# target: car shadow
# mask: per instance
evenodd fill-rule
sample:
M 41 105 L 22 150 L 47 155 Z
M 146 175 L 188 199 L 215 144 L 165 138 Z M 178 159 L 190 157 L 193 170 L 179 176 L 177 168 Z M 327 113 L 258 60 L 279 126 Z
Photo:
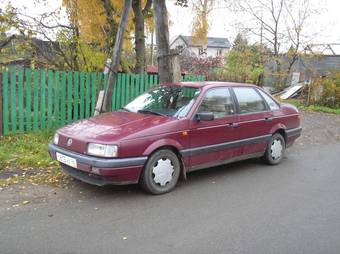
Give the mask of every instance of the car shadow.
M 250 172 L 254 170 L 268 170 L 272 167 L 265 164 L 259 159 L 250 159 L 242 161 L 236 162 L 223 165 L 199 170 L 187 173 L 187 180 L 180 179 L 174 191 L 180 191 L 185 185 L 185 188 L 190 188 L 190 185 L 195 185 L 201 182 L 210 182 L 216 179 L 226 178 L 242 174 L 246 172 Z M 76 180 L 72 181 L 71 188 L 79 191 L 83 194 L 87 194 L 91 196 L 100 196 L 102 197 L 115 195 L 116 196 L 124 197 L 125 196 L 129 197 L 134 196 L 152 196 L 143 191 L 138 184 L 125 185 L 121 185 L 96 186 L 85 183 L 75 179 Z

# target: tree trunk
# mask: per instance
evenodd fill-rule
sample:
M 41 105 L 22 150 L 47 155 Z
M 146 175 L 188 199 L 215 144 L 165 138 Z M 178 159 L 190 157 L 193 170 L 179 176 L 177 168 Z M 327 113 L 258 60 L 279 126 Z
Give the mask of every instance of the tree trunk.
M 133 0 L 132 7 L 134 12 L 135 18 L 134 17 L 135 31 L 135 46 L 136 58 L 135 73 L 142 73 L 144 72 L 145 64 L 145 43 L 144 22 L 144 17 L 142 7 L 142 1 L 140 0 Z
M 169 40 L 168 17 L 167 9 L 166 7 L 165 0 L 154 0 L 153 3 L 154 9 L 154 13 L 156 32 L 156 37 L 157 49 L 158 57 L 157 55 L 158 64 L 158 68 L 159 78 L 160 82 L 172 82 L 172 67 L 170 51 Z
M 111 111 L 112 105 L 112 97 L 115 78 L 115 74 L 117 73 L 120 61 L 120 59 L 122 48 L 123 43 L 124 35 L 128 21 L 128 19 L 132 3 L 132 0 L 125 0 L 121 18 L 120 21 L 116 37 L 113 52 L 111 58 L 111 65 L 110 67 L 111 71 L 109 75 L 108 82 L 107 90 L 105 92 L 103 110 L 107 112 Z
M 114 9 L 111 1 L 109 0 L 101 0 L 102 5 L 104 9 L 107 21 L 108 22 L 107 31 L 105 31 L 107 35 L 105 39 L 105 42 L 104 51 L 109 55 L 112 51 L 114 47 L 114 39 L 116 35 L 117 31 L 117 26 L 116 22 L 113 17 L 114 15 Z

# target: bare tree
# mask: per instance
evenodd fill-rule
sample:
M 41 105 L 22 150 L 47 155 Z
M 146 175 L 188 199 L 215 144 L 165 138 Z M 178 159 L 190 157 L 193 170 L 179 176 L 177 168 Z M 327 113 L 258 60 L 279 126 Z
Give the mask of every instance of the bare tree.
M 284 2 L 285 9 L 287 14 L 286 21 L 287 34 L 290 45 L 291 44 L 290 48 L 287 53 L 288 61 L 287 74 L 289 74 L 294 64 L 298 58 L 300 49 L 302 45 L 307 39 L 303 33 L 305 24 L 307 20 L 315 11 L 311 8 L 309 0 L 304 0 L 300 1 L 296 1 L 294 4 L 291 2 Z
M 263 43 L 272 50 L 272 59 L 274 60 L 276 67 L 276 73 L 281 81 L 280 75 L 284 72 L 284 77 L 283 81 L 285 81 L 298 57 L 301 46 L 307 38 L 304 34 L 304 27 L 308 18 L 314 13 L 310 5 L 310 0 L 238 0 L 236 6 L 236 10 L 248 14 L 259 26 L 245 29 L 252 34 L 260 37 L 261 44 Z M 285 66 L 285 71 L 283 68 L 282 55 L 288 57 L 288 66 Z
M 260 24 L 260 30 L 254 29 L 255 28 L 248 29 L 250 32 L 260 37 L 261 42 L 266 41 L 269 47 L 272 48 L 274 58 L 277 67 L 277 71 L 280 72 L 281 65 L 279 53 L 281 44 L 280 42 L 283 36 L 281 29 L 280 31 L 281 25 L 282 12 L 284 8 L 284 0 L 274 1 L 276 0 L 257 0 L 247 1 L 241 0 L 237 2 L 237 7 L 239 11 L 244 12 L 250 15 L 256 22 Z

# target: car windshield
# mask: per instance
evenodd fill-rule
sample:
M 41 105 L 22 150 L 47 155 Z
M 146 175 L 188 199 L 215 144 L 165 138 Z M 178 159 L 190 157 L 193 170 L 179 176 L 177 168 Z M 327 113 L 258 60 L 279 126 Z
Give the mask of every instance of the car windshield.
M 162 85 L 146 92 L 136 98 L 124 107 L 123 110 L 133 112 L 137 112 L 145 114 L 152 114 L 161 115 L 172 116 L 180 118 L 186 116 L 196 99 L 200 92 L 200 89 L 192 87 L 174 86 L 168 86 Z

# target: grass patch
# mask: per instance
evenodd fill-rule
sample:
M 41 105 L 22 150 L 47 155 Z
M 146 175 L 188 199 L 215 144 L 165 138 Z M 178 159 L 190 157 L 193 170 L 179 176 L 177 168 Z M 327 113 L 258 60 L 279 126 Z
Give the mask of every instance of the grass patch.
M 0 139 L 0 170 L 7 168 L 25 168 L 29 167 L 34 168 L 47 168 L 52 167 L 57 165 L 50 157 L 48 153 L 47 145 L 52 139 L 54 132 L 53 130 L 41 130 L 34 132 L 28 133 L 16 134 L 5 136 Z
M 6 179 L 0 179 L 0 188 L 12 184 L 20 183 L 27 181 L 37 184 L 42 183 L 62 183 L 65 176 L 61 171 L 57 162 L 52 160 L 49 154 L 47 145 L 52 139 L 55 130 L 40 130 L 29 133 L 21 133 L 0 137 L 0 171 L 9 171 L 20 172 L 18 175 L 16 174 Z
M 296 99 L 290 99 L 282 101 L 284 103 L 289 103 L 295 106 L 300 109 L 305 110 L 321 112 L 328 113 L 336 114 L 340 114 L 340 108 L 332 108 L 324 106 L 314 105 L 308 105 L 308 106 L 303 103 L 303 101 Z

